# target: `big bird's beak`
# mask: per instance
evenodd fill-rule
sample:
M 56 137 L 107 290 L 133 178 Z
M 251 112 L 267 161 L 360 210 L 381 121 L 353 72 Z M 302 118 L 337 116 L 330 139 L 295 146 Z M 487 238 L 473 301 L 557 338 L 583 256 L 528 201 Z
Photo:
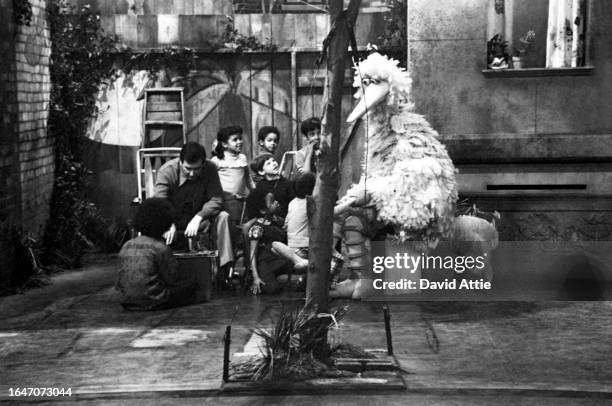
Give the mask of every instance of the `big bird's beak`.
M 376 84 L 370 84 L 365 88 L 364 93 L 361 97 L 358 103 L 347 119 L 347 123 L 351 123 L 362 117 L 364 114 L 379 103 L 386 98 L 390 91 L 389 82 L 383 81 Z

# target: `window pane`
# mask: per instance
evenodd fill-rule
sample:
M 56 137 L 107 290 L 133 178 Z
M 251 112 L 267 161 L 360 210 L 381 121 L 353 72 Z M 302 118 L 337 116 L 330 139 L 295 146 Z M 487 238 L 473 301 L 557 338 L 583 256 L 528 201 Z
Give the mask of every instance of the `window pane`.
M 493 69 L 504 69 L 508 64 L 510 68 L 555 68 L 578 67 L 585 65 L 586 6 L 588 0 L 489 0 L 488 13 L 488 66 Z M 492 63 L 492 56 L 498 57 Z
M 513 49 L 510 50 L 514 56 L 518 56 L 519 51 L 528 47 L 519 39 L 526 36 L 528 31 L 535 31 L 535 41 L 527 51 L 523 59 L 523 67 L 544 67 L 546 63 L 546 45 L 548 18 L 548 0 L 514 0 L 513 9 L 513 22 L 512 39 Z

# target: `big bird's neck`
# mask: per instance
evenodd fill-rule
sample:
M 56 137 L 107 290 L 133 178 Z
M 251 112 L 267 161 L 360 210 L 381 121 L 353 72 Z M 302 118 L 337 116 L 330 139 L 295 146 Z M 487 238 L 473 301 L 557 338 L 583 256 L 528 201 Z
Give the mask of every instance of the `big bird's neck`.
M 398 112 L 397 108 L 381 103 L 374 108 L 369 114 L 365 122 L 365 141 L 363 166 L 364 174 L 369 177 L 375 176 L 379 176 L 387 171 L 390 162 L 395 158 L 391 156 L 394 146 L 397 142 L 397 135 L 391 130 L 390 121 L 394 114 Z

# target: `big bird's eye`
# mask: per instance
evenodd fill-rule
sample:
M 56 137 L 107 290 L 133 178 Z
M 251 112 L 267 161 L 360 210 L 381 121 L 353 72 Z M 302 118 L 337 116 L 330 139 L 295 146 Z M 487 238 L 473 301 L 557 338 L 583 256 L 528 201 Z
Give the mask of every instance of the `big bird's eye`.
M 377 79 L 371 78 L 365 78 L 362 80 L 362 84 L 365 86 L 369 86 L 371 84 L 375 84 L 375 85 L 380 83 L 381 82 Z

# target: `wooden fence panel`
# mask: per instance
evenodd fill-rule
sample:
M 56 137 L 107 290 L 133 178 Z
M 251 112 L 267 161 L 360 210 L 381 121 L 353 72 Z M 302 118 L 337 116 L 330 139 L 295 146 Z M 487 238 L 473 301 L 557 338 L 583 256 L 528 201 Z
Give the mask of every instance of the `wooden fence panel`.
M 273 97 L 272 81 L 271 60 L 269 55 L 252 55 L 251 60 L 250 91 L 251 97 L 250 99 L 252 112 L 251 117 L 251 128 L 253 129 L 254 143 L 256 143 L 256 139 L 257 133 L 261 127 L 266 126 L 273 125 L 272 103 Z
M 273 88 L 272 93 L 273 99 L 271 104 L 273 107 L 273 123 L 279 130 L 281 134 L 278 149 L 278 153 L 279 164 L 284 152 L 293 149 L 292 116 L 292 94 L 291 71 L 291 59 L 289 54 L 273 54 L 271 59 L 272 65 L 272 84 Z
M 316 48 L 318 44 L 316 41 L 317 36 L 316 31 L 317 33 L 316 25 L 317 23 L 316 14 L 301 14 L 296 17 L 295 32 L 296 46 L 301 48 L 312 49 Z
M 223 30 L 227 15 L 234 17 L 234 26 L 241 35 L 253 36 L 266 43 L 273 43 L 286 50 L 295 45 L 301 51 L 319 49 L 330 28 L 329 15 L 323 12 L 299 12 L 299 8 L 312 11 L 314 9 L 295 1 L 289 6 L 277 1 L 269 14 L 272 0 L 265 0 L 266 5 L 262 8 L 261 0 L 248 1 L 247 5 L 244 0 L 69 0 L 80 8 L 88 4 L 92 11 L 100 13 L 106 30 L 110 34 L 119 34 L 123 43 L 132 47 L 153 48 L 171 44 L 205 49 L 203 41 L 217 38 Z M 369 0 L 362 0 L 362 10 L 358 17 L 356 28 L 358 44 L 364 46 L 369 43 L 377 43 L 379 36 L 383 34 L 385 28 L 384 15 L 385 8 L 378 5 L 372 8 Z M 315 7 L 322 7 L 323 3 L 315 3 Z M 161 27 L 156 33 L 154 27 Z M 290 11 L 297 6 L 296 12 Z
M 293 14 L 273 14 L 271 17 L 271 34 L 275 44 L 282 48 L 288 48 L 294 45 L 296 40 L 295 31 L 295 26 L 300 20 L 300 16 Z M 242 16 L 244 15 L 236 15 L 236 17 Z
M 141 15 L 137 17 L 137 41 L 138 47 L 142 48 L 153 47 L 157 46 L 158 40 L 158 21 L 157 16 L 151 15 Z

